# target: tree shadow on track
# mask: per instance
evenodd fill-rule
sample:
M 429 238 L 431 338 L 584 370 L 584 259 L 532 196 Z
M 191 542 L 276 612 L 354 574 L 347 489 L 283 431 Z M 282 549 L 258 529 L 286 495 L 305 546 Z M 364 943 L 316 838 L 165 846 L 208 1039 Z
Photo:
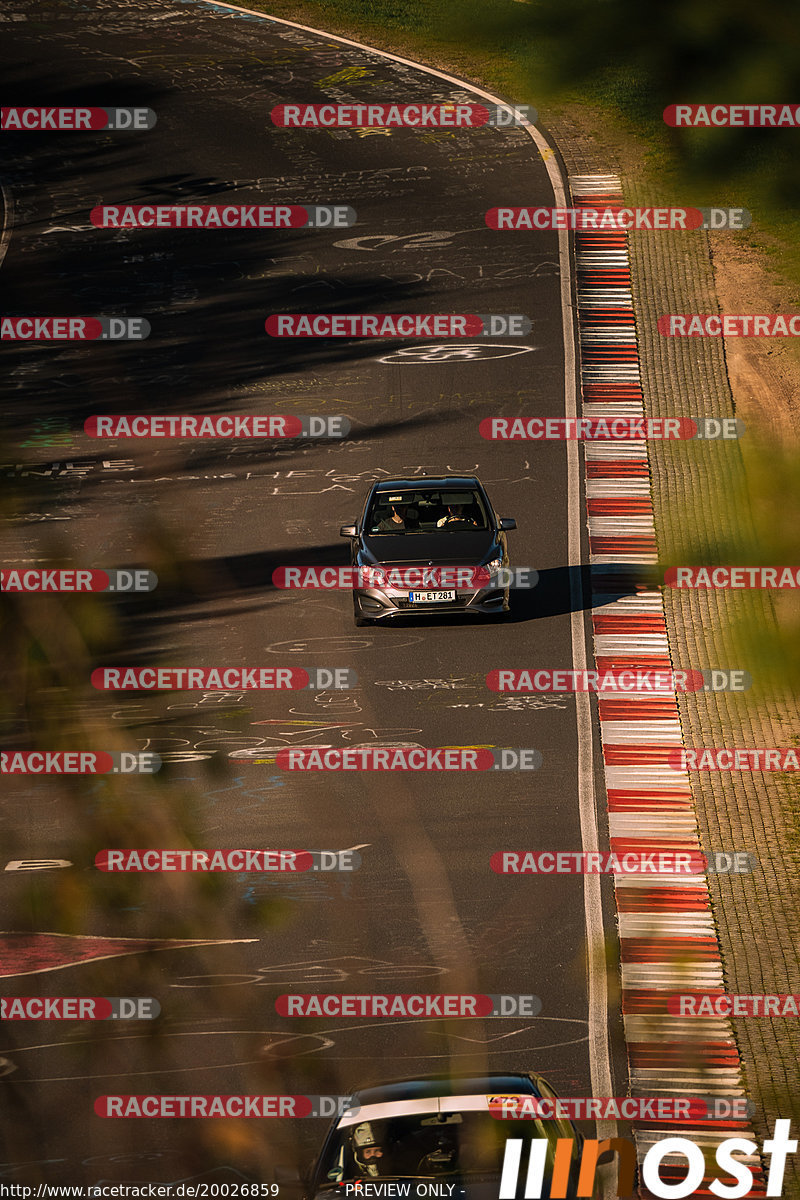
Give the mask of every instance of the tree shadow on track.
M 6 315 L 84 317 L 92 315 L 142 317 L 149 321 L 153 332 L 146 341 L 5 343 L 7 387 L 14 404 L 4 421 L 9 439 L 27 434 L 36 418 L 64 417 L 77 432 L 90 415 L 157 411 L 161 415 L 239 410 L 261 399 L 268 405 L 312 400 L 322 369 L 373 362 L 389 343 L 373 338 L 273 338 L 264 331 L 267 316 L 286 312 L 331 313 L 427 312 L 444 306 L 438 283 L 376 275 L 361 253 L 336 248 L 335 243 L 350 236 L 350 230 L 262 229 L 105 229 L 90 225 L 90 211 L 98 205 L 204 203 L 255 205 L 275 202 L 255 180 L 235 180 L 195 173 L 155 171 L 146 146 L 159 136 L 159 126 L 144 134 L 72 133 L 65 153 L 65 134 L 43 132 L 8 135 L 4 174 L 15 209 L 4 273 Z M 82 103 L 81 89 L 67 89 L 58 77 L 25 75 L 23 94 L 54 105 Z M 126 79 L 85 89 L 94 107 L 126 104 Z M 170 97 L 135 76 L 137 104 L 156 109 Z M 409 233 L 427 216 L 416 205 L 409 214 Z M 298 176 L 296 203 L 309 203 L 308 186 Z M 381 208 L 364 212 L 367 226 Z M 407 348 L 429 343 L 420 339 L 402 343 Z M 352 375 L 341 383 L 345 393 Z

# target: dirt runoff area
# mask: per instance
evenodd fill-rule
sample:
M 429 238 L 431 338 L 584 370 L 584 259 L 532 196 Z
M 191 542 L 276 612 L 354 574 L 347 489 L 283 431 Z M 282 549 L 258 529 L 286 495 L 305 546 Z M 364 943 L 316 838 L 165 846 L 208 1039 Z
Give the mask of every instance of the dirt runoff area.
M 800 349 L 793 338 L 740 337 L 725 339 L 725 357 L 736 413 L 755 436 L 781 444 L 800 441 Z M 747 313 L 764 314 L 791 313 L 799 310 L 789 285 L 767 267 L 764 253 L 733 234 L 711 238 L 711 256 L 717 295 L 722 313 Z

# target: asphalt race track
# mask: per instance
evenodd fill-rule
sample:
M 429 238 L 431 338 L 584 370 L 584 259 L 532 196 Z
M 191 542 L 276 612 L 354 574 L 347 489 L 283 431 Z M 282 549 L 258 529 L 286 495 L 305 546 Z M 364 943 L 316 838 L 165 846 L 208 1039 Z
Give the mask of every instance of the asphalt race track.
M 499 849 L 581 849 L 580 784 L 591 805 L 597 741 L 570 694 L 509 697 L 488 691 L 484 676 L 496 667 L 571 667 L 585 635 L 575 481 L 564 442 L 485 442 L 477 429 L 486 416 L 565 416 L 573 352 L 565 354 L 561 283 L 571 275 L 556 233 L 493 232 L 483 217 L 495 205 L 555 205 L 550 172 L 526 129 L 291 130 L 274 127 L 268 114 L 277 103 L 476 100 L 454 83 L 314 34 L 207 3 L 16 1 L 0 50 L 9 104 L 152 107 L 159 119 L 149 132 L 40 132 L 3 134 L 5 315 L 145 317 L 153 329 L 147 341 L 6 344 L 3 565 L 146 566 L 160 575 L 152 595 L 18 598 L 13 615 L 41 652 L 10 663 L 27 674 L 22 706 L 7 710 L 4 746 L 155 751 L 164 769 L 150 778 L 7 779 L 2 831 L 6 860 L 69 860 L 63 869 L 1 872 L 5 996 L 155 996 L 163 1012 L 156 1023 L 4 1023 L 2 1182 L 264 1180 L 277 1162 L 308 1162 L 325 1122 L 103 1121 L 92 1109 L 100 1094 L 346 1094 L 359 1085 L 444 1070 L 541 1071 L 562 1095 L 593 1095 L 590 1031 L 611 1069 L 608 1096 L 627 1094 L 615 1000 L 589 1007 L 589 954 L 603 984 L 617 952 L 606 878 L 602 886 L 604 940 L 588 946 L 583 877 L 499 877 L 488 864 Z M 348 592 L 276 590 L 271 572 L 282 565 L 347 563 L 339 526 L 355 521 L 373 478 L 477 473 L 499 514 L 517 519 L 508 543 L 514 563 L 537 568 L 539 587 L 515 594 L 508 622 L 418 619 L 393 627 L 354 628 Z M 349 874 L 111 877 L 94 869 L 94 854 L 110 845 L 359 849 L 361 869 Z M 288 774 L 274 764 L 280 747 L 381 745 L 535 747 L 544 757 L 538 772 Z M 433 1021 L 281 1018 L 274 999 L 291 992 L 535 993 L 543 1002 L 539 1017 Z M 88 681 L 94 667 L 131 665 L 351 667 L 360 681 L 353 691 L 100 693 Z M 440 340 L 270 339 L 263 321 L 277 312 L 526 314 L 530 336 Z M 90 439 L 82 428 L 91 415 L 344 414 L 352 432 L 340 441 Z M 99 229 L 89 222 L 92 207 L 123 204 L 338 204 L 355 209 L 357 223 L 347 229 Z

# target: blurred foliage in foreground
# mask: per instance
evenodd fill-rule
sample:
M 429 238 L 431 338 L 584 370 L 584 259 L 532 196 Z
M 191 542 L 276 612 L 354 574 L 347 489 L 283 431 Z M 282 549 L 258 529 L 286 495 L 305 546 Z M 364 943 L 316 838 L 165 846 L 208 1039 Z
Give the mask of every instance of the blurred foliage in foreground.
M 492 47 L 501 41 L 527 44 L 533 52 L 521 60 L 529 63 L 528 85 L 546 95 L 554 91 L 586 89 L 587 98 L 607 99 L 647 137 L 656 135 L 695 180 L 746 186 L 776 207 L 794 206 L 800 181 L 800 130 L 729 128 L 674 130 L 664 125 L 661 114 L 669 104 L 774 103 L 796 106 L 800 90 L 800 28 L 795 0 L 771 0 L 757 5 L 741 0 L 672 0 L 667 4 L 643 5 L 637 0 L 538 0 L 534 3 L 469 0 L 464 10 L 466 35 L 472 32 Z

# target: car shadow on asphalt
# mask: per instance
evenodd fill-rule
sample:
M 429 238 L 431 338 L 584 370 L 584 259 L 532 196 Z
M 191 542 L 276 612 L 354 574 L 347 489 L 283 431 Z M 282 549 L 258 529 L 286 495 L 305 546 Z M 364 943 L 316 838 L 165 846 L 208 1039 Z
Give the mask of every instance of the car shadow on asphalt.
M 342 541 L 276 552 L 241 554 L 175 564 L 173 582 L 162 580 L 156 593 L 116 598 L 119 616 L 130 625 L 129 651 L 136 647 L 135 627 L 140 624 L 147 641 L 153 634 L 153 622 L 168 624 L 185 618 L 185 609 L 209 604 L 208 615 L 217 620 L 225 612 L 218 606 L 247 594 L 258 593 L 267 608 L 284 595 L 299 594 L 306 589 L 287 589 L 276 586 L 272 574 L 284 567 L 347 567 L 348 561 L 347 547 Z M 634 564 L 618 563 L 597 568 L 586 564 L 548 568 L 540 571 L 536 588 L 513 590 L 509 615 L 463 615 L 449 621 L 445 615 L 404 616 L 395 623 L 403 627 L 441 627 L 445 625 L 521 624 L 594 608 L 657 586 L 653 568 L 641 568 Z M 342 599 L 343 611 L 351 606 L 347 589 L 331 589 Z

